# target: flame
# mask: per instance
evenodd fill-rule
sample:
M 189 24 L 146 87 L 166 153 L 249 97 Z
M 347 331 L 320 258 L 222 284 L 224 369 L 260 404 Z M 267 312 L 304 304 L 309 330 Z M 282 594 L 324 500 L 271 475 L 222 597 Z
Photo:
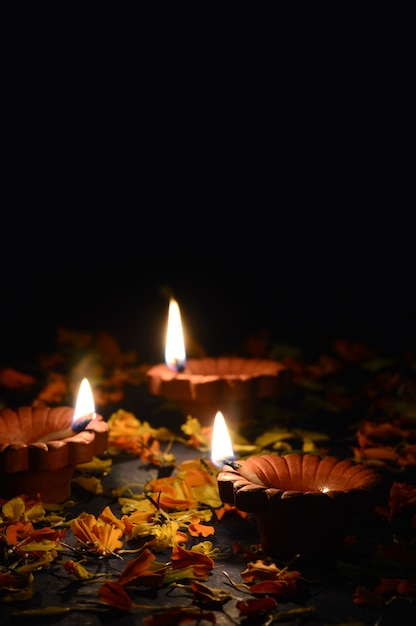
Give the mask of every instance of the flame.
M 236 458 L 234 453 L 230 436 L 222 413 L 218 411 L 215 417 L 213 429 L 211 457 L 212 463 L 217 467 L 222 468 L 226 461 L 235 461 Z
M 169 369 L 176 371 L 183 371 L 186 364 L 186 355 L 179 307 L 177 302 L 173 299 L 171 299 L 169 305 L 168 323 L 167 330 L 165 354 L 165 361 Z
M 72 420 L 72 426 L 73 430 L 78 431 L 81 426 L 81 431 L 88 422 L 95 418 L 95 406 L 92 391 L 88 380 L 84 377 L 80 385 L 74 413 Z

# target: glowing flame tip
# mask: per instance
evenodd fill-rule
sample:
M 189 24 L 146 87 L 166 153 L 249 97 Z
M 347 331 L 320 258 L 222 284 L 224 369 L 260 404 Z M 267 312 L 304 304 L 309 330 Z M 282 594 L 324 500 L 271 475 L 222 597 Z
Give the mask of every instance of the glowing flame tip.
M 79 388 L 77 400 L 72 421 L 72 428 L 77 431 L 77 423 L 83 425 L 95 418 L 95 406 L 92 391 L 88 381 L 85 377 L 81 383 Z
M 228 461 L 235 461 L 236 458 L 233 449 L 231 440 L 223 414 L 219 410 L 216 414 L 214 422 L 212 438 L 212 442 L 211 459 L 213 464 L 217 467 L 221 468 Z
M 179 305 L 172 297 L 169 304 L 168 322 L 166 339 L 165 356 L 165 362 L 169 369 L 180 372 L 184 370 L 186 363 L 186 356 L 184 340 Z

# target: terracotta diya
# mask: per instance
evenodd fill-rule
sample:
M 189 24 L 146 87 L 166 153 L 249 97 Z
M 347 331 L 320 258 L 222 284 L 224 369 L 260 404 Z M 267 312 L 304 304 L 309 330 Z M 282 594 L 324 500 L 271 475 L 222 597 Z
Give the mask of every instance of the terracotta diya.
M 187 359 L 179 306 L 175 300 L 170 299 L 165 350 L 165 363 L 152 366 L 147 373 L 147 383 L 151 394 L 166 398 L 177 404 L 185 417 L 189 415 L 198 419 L 204 425 L 211 425 L 218 410 L 226 414 L 229 421 L 236 423 L 251 419 L 255 408 L 260 399 L 277 395 L 290 386 L 292 371 L 274 360 L 231 357 L 207 358 L 195 358 Z
M 208 358 L 189 359 L 182 371 L 174 371 L 163 364 L 152 366 L 147 373 L 148 388 L 151 394 L 164 397 L 176 403 L 185 416 L 190 415 L 197 418 L 203 425 L 211 425 L 217 411 L 220 411 L 227 416 L 227 421 L 240 424 L 253 418 L 253 412 L 261 399 L 276 396 L 289 389 L 292 377 L 290 369 L 275 360 L 248 358 L 230 357 Z
M 42 501 L 48 503 L 57 503 L 65 501 L 71 494 L 71 477 L 77 465 L 91 461 L 94 455 L 106 452 L 108 439 L 108 425 L 100 415 L 94 413 L 93 419 L 82 422 L 82 430 L 77 432 L 71 428 L 74 411 L 72 407 L 20 407 L 15 411 L 8 408 L 0 409 L 0 497 L 6 499 L 21 495 L 32 497 L 39 496 Z
M 350 460 L 329 456 L 323 457 L 313 454 L 288 453 L 284 456 L 272 455 L 255 456 L 237 462 L 227 461 L 217 477 L 220 496 L 223 502 L 231 504 L 243 511 L 252 513 L 258 524 L 262 550 L 274 559 L 288 562 L 298 555 L 300 561 L 328 565 L 332 565 L 340 551 L 354 515 L 371 510 L 383 478 L 376 470 Z

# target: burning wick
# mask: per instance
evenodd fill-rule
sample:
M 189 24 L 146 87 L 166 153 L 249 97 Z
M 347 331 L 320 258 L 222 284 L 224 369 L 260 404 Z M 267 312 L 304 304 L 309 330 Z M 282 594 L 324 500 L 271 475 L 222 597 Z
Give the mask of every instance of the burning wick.
M 38 442 L 45 443 L 69 438 L 82 431 L 88 426 L 89 422 L 96 418 L 95 407 L 91 388 L 86 378 L 84 378 L 81 383 L 75 408 L 71 424 L 69 428 L 53 432 L 37 440 Z
M 168 321 L 165 354 L 165 362 L 168 368 L 179 373 L 184 371 L 186 364 L 186 356 L 180 311 L 178 304 L 174 299 L 171 299 L 169 305 Z
M 223 469 L 225 465 L 229 466 L 240 474 L 245 479 L 260 486 L 265 486 L 255 474 L 244 467 L 244 465 L 236 460 L 228 430 L 222 413 L 218 411 L 215 417 L 213 429 L 211 457 L 212 462 L 215 466 Z

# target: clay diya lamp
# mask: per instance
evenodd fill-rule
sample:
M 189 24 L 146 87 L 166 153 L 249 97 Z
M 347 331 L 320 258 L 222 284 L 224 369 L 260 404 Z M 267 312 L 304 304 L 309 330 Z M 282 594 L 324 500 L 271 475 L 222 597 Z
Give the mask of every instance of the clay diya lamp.
M 171 298 L 169 306 L 168 324 L 166 338 L 165 363 L 152 366 L 146 373 L 148 388 L 151 394 L 163 397 L 175 403 L 185 416 L 191 415 L 199 420 L 203 425 L 211 425 L 218 410 L 227 415 L 227 420 L 236 424 L 251 420 L 254 410 L 261 399 L 278 395 L 289 388 L 292 380 L 291 370 L 274 360 L 265 359 L 230 357 L 187 359 L 179 308 L 177 302 Z
M 262 550 L 273 559 L 288 562 L 298 555 L 298 561 L 320 565 L 331 566 L 341 551 L 353 517 L 371 510 L 376 501 L 376 495 L 383 479 L 376 470 L 350 460 L 329 456 L 323 457 L 313 454 L 288 453 L 284 456 L 272 455 L 255 456 L 237 462 L 229 461 L 230 465 L 225 464 L 217 477 L 220 496 L 223 502 L 234 505 L 240 510 L 252 513 L 258 524 Z
M 184 415 L 195 417 L 204 425 L 211 425 L 215 415 L 218 410 L 227 415 L 227 421 L 237 424 L 251 420 L 258 404 L 262 399 L 277 396 L 290 388 L 291 380 L 291 373 L 289 369 L 274 360 L 231 357 L 189 359 L 183 371 L 173 371 L 164 364 L 159 364 L 150 368 L 147 373 L 148 388 L 151 394 L 164 397 L 177 404 Z
M 81 412 L 82 420 L 76 420 L 77 408 L 65 407 L 20 407 L 16 411 L 9 408 L 0 409 L 0 497 L 6 499 L 21 495 L 40 498 L 44 503 L 59 503 L 69 498 L 71 491 L 71 479 L 76 466 L 91 461 L 94 456 L 106 452 L 108 440 L 108 425 L 101 416 L 92 411 Z

